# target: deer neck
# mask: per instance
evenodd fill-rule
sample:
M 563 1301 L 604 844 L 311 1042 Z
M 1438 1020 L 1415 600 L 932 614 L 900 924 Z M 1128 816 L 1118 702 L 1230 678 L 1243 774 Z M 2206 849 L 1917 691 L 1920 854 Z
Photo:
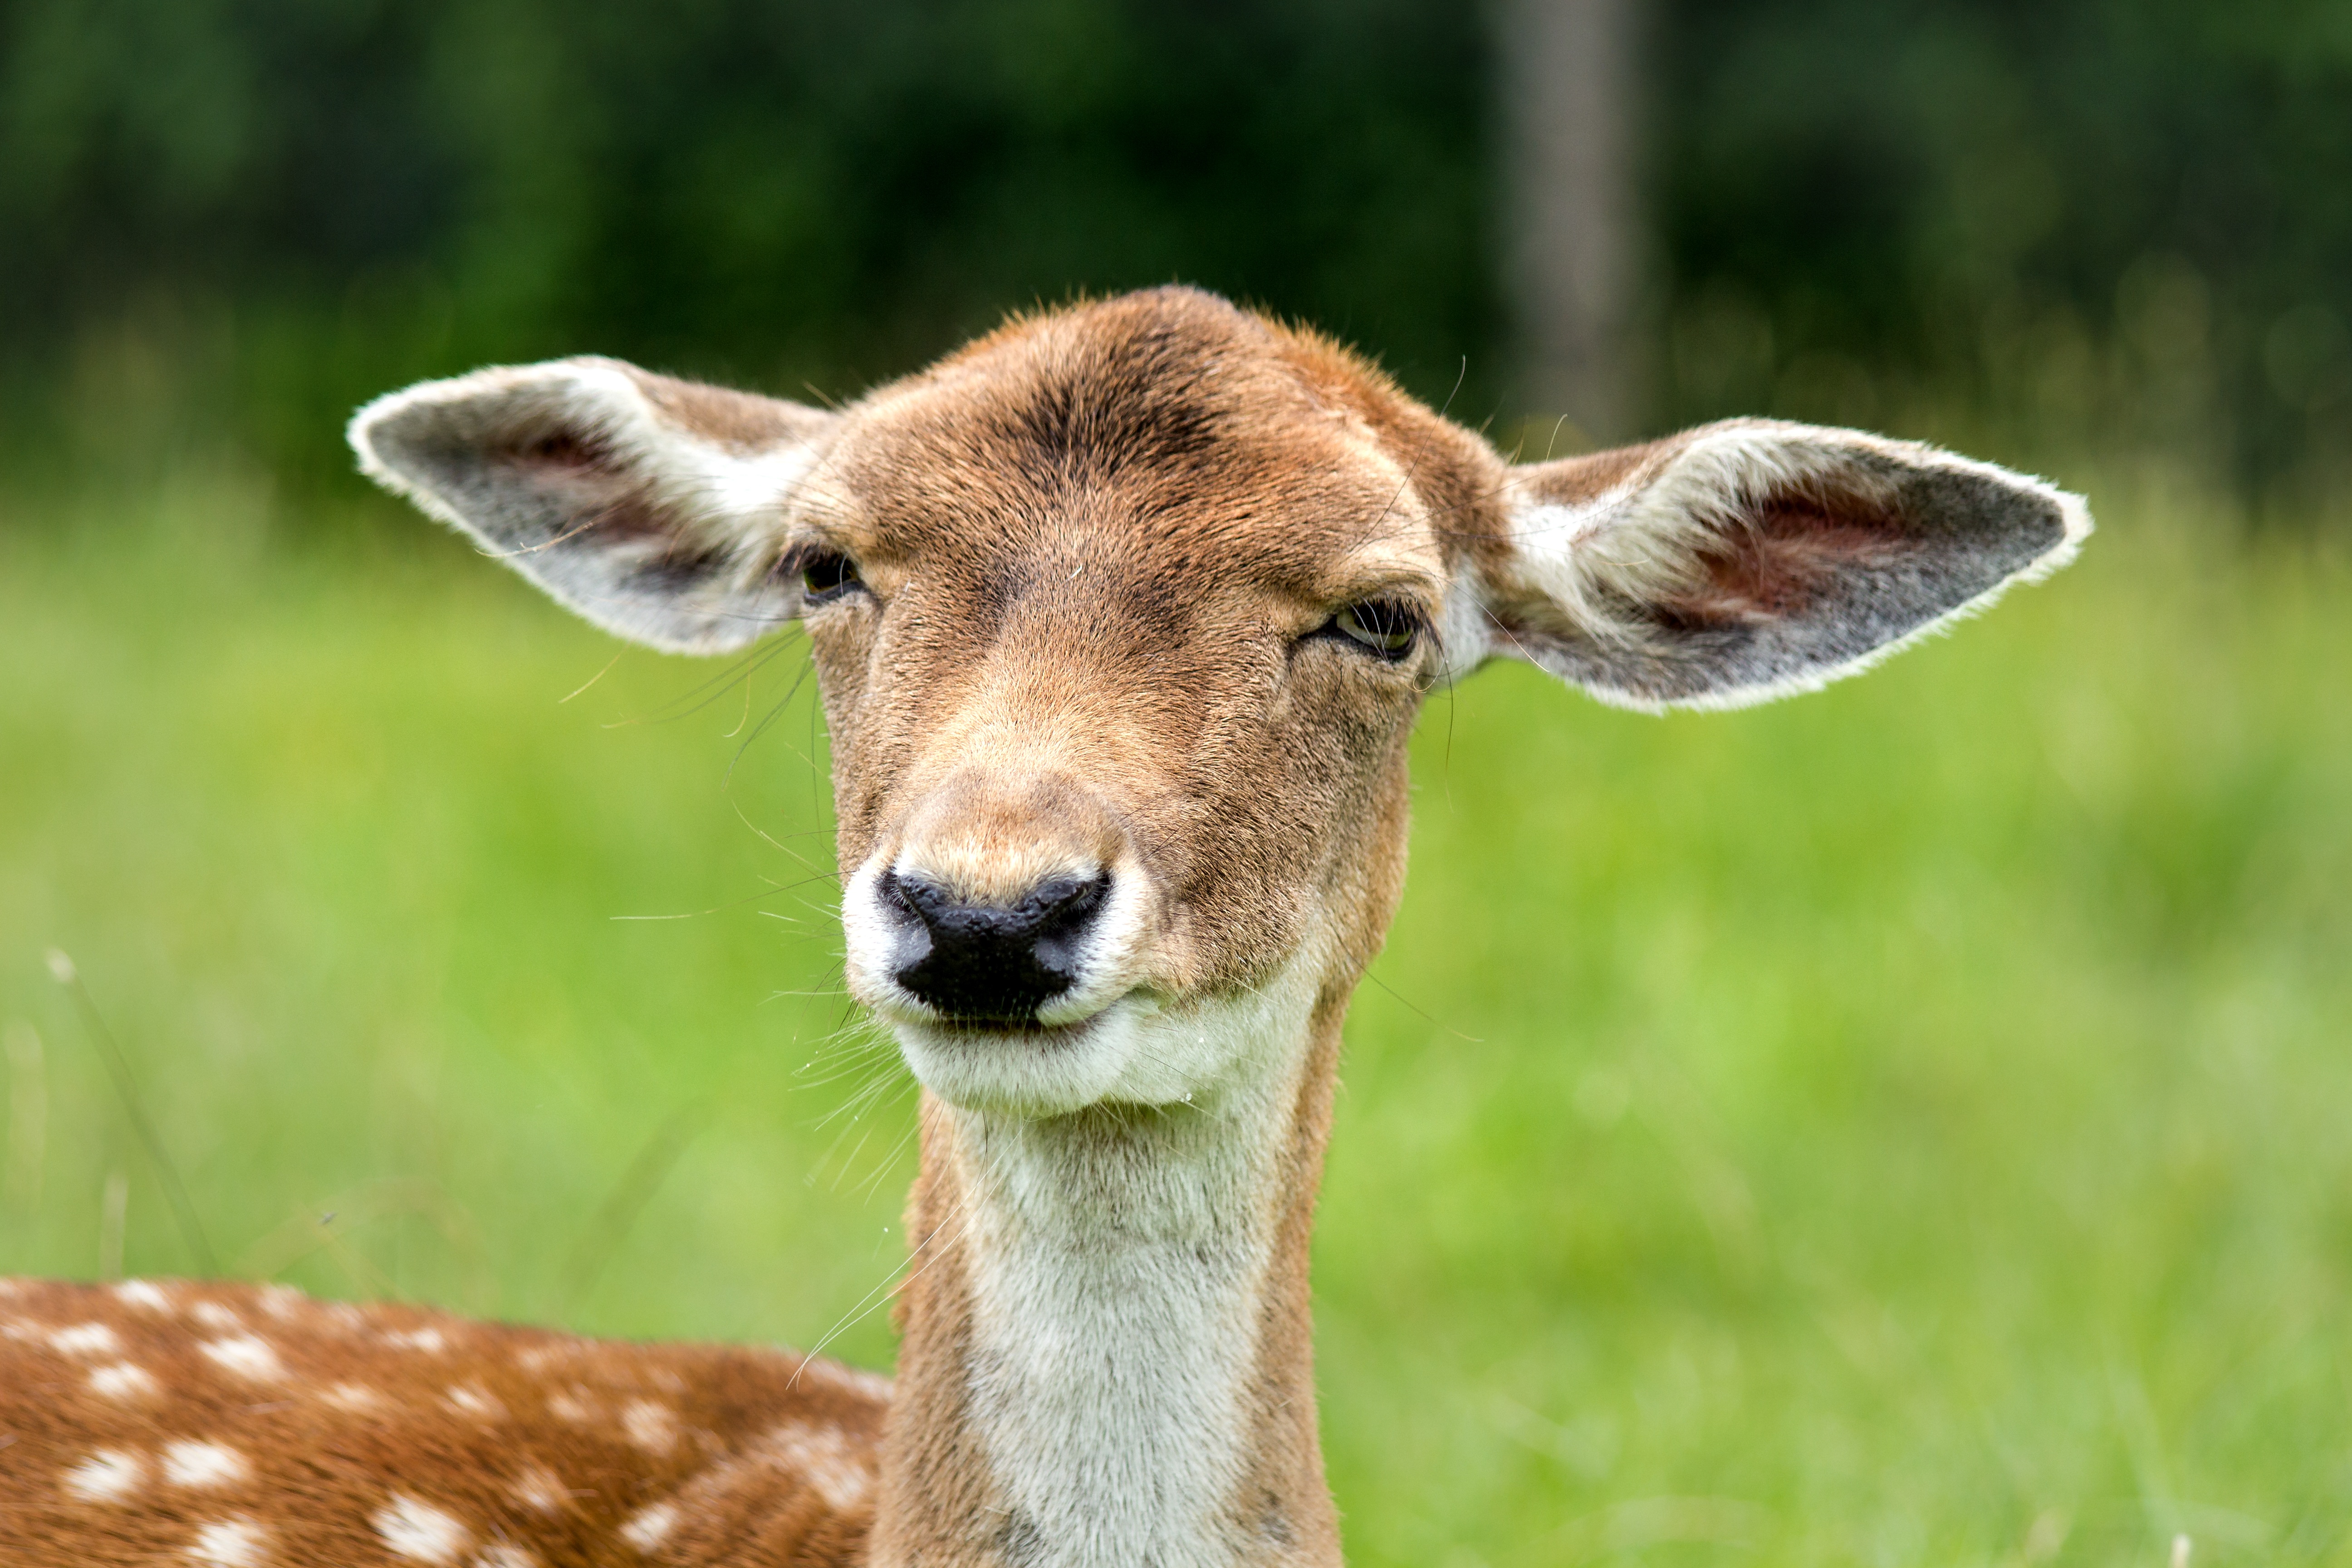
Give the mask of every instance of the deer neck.
M 1279 980 L 1252 999 L 1238 1024 L 1257 1033 L 1231 1079 L 1184 1105 L 1099 1109 L 1038 1121 L 961 1110 L 925 1096 L 921 1169 L 909 1208 L 914 1272 L 902 1293 L 900 1374 L 885 1445 L 875 1564 L 1002 1564 L 1008 1568 L 1221 1568 L 1239 1564 L 1337 1564 L 1337 1522 L 1324 1481 L 1316 1423 L 1307 1281 L 1309 1231 L 1328 1130 L 1345 993 L 1306 977 Z

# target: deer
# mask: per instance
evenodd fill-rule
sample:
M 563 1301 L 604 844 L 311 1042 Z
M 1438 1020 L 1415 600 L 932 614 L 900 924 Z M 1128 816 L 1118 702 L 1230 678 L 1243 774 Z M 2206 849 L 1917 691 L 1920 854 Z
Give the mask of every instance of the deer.
M 1848 430 L 1738 418 L 1623 448 L 1521 463 L 1409 395 L 1365 358 L 1317 333 L 1176 286 L 1021 315 L 930 367 L 833 409 L 720 389 L 593 357 L 484 370 L 383 396 L 350 426 L 362 469 L 603 628 L 657 650 L 722 655 L 794 623 L 806 634 L 832 748 L 845 989 L 891 1032 L 921 1094 L 894 1381 L 778 1348 L 626 1343 L 466 1320 L 419 1306 L 320 1301 L 271 1282 L 0 1283 L 0 1559 L 11 1564 L 783 1565 L 1218 1568 L 1339 1563 L 1341 1539 L 1318 1448 L 1307 1252 L 1349 1003 L 1400 901 L 1408 841 L 1408 738 L 1423 700 L 1496 658 L 1528 660 L 1605 703 L 1637 710 L 1734 708 L 1823 687 L 2063 566 L 2092 530 L 2082 498 L 1933 447 Z

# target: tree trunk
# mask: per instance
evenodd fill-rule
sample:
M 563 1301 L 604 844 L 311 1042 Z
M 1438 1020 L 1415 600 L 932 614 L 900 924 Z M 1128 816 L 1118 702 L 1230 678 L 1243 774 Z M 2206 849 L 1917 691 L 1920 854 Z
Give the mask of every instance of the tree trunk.
M 1501 0 L 1497 47 L 1506 137 L 1509 291 L 1514 310 L 1523 406 L 1530 416 L 1568 421 L 1559 449 L 1623 438 L 1634 432 L 1637 379 L 1632 331 L 1641 250 L 1636 175 L 1638 0 Z

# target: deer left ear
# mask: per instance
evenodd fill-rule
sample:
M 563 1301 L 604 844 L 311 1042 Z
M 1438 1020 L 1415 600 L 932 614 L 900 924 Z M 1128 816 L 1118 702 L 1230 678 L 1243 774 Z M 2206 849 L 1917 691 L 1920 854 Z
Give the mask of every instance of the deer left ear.
M 367 475 L 463 532 L 587 619 L 627 638 L 672 652 L 715 653 L 737 647 L 782 625 L 799 612 L 800 588 L 773 572 L 787 510 L 830 439 L 837 416 L 803 405 L 661 376 L 614 360 L 581 358 L 497 368 L 392 393 L 358 411 L 349 435 Z
M 1614 705 L 1648 710 L 1740 707 L 1828 684 L 1993 601 L 2012 581 L 2038 579 L 2069 562 L 2093 525 L 2084 500 L 2033 479 L 1927 447 L 1855 432 L 1758 420 L 1716 424 L 1648 445 L 1512 469 L 1506 536 L 1489 542 L 1454 618 L 1459 640 L 1475 626 L 1480 653 L 1525 658 Z

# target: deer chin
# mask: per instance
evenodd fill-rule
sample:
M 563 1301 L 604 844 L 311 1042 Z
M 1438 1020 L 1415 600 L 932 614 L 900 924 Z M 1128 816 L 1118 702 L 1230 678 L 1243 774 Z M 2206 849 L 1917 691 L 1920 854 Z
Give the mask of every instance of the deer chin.
M 877 1010 L 892 1026 L 909 1068 L 927 1089 L 959 1109 L 1028 1120 L 1065 1116 L 1098 1104 L 1216 1111 L 1233 1089 L 1285 1068 L 1304 1046 L 1315 991 L 1310 965 L 1295 960 L 1263 984 L 1244 990 L 1173 998 L 1139 987 L 1079 1021 L 1059 1024 L 991 1026 L 908 1016 L 887 1005 Z
M 1151 1007 L 1148 999 L 1124 996 L 1082 1020 L 1059 1024 L 991 1025 L 885 1015 L 896 1034 L 907 1066 L 928 1090 L 960 1109 L 1025 1119 L 1040 1119 L 1067 1114 L 1122 1095 L 1138 1055 L 1139 1018 Z M 1181 1087 L 1174 1095 L 1152 1097 L 1182 1099 Z

